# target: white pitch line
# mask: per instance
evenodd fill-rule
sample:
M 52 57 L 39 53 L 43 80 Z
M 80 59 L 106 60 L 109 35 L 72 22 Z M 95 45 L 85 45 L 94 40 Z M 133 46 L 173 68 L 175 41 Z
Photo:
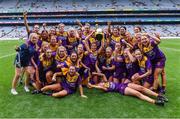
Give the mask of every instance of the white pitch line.
M 11 54 L 5 55 L 0 57 L 0 59 L 2 59 L 8 57 L 9 57 L 16 54 L 17 53 L 13 53 Z
M 180 52 L 180 49 L 176 49 L 167 47 L 160 47 L 160 48 L 173 51 Z

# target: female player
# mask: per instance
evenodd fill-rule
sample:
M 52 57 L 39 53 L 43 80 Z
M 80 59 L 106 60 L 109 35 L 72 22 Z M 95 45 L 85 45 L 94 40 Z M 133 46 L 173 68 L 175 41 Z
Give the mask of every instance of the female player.
M 88 61 L 87 63 L 89 64 L 85 64 L 90 68 L 90 70 L 93 76 L 92 79 L 94 83 L 97 83 L 98 81 L 97 77 L 98 73 L 96 71 L 97 67 L 96 69 L 97 65 L 97 59 L 98 53 L 99 55 L 102 51 L 104 46 L 104 37 L 101 41 L 101 45 L 99 49 L 98 50 L 96 42 L 93 42 L 91 45 L 90 43 L 91 47 L 89 47 L 88 39 L 90 35 L 91 36 L 94 32 L 95 34 L 95 30 L 88 36 L 87 36 L 84 42 L 86 50 L 87 50 L 88 57 Z
M 57 37 L 53 35 L 50 36 L 50 41 L 49 46 L 51 50 L 53 55 L 55 56 L 57 49 L 60 45 L 62 43 L 58 42 L 57 44 L 57 38 L 56 40 Z
M 121 38 L 120 36 L 118 27 L 113 27 L 112 32 L 111 31 L 111 22 L 108 22 L 108 30 L 109 34 L 110 34 L 108 39 L 110 40 L 109 43 L 110 41 L 110 46 L 114 51 L 115 47 L 115 43 L 116 43 L 120 42 Z
M 39 60 L 40 58 L 40 61 L 38 65 L 39 71 L 40 79 L 43 85 L 43 86 L 49 84 L 53 83 L 52 82 L 52 78 L 54 71 L 55 73 L 56 64 L 54 56 L 52 55 L 52 51 L 53 50 L 49 49 L 47 50 L 46 51 L 46 52 L 40 55 Z
M 28 39 L 31 33 L 36 33 L 39 37 L 40 35 L 39 28 L 40 30 L 40 28 L 38 24 L 35 24 L 32 31 L 31 29 L 30 31 L 29 26 L 27 20 L 27 12 L 25 12 L 23 13 L 25 28 L 26 26 L 26 30 L 28 34 Z
M 68 54 L 70 54 L 77 46 L 79 42 L 79 36 L 77 32 L 74 28 L 70 28 L 70 30 L 68 32 L 68 38 L 66 47 L 68 51 Z
M 67 39 L 68 33 L 64 30 L 65 26 L 65 24 L 61 23 L 58 25 L 58 29 L 57 34 L 56 32 L 58 42 L 61 41 L 63 46 L 66 46 L 67 44 Z
M 119 83 L 118 82 L 120 83 L 125 81 L 126 71 L 126 67 L 125 66 L 123 52 L 122 47 L 120 43 L 116 43 L 115 46 L 114 55 L 113 53 L 114 57 L 114 61 L 115 69 L 113 76 L 113 82 Z
M 65 75 L 66 75 L 67 72 L 69 67 L 69 63 L 68 65 L 69 62 L 67 62 L 68 55 L 67 54 L 66 48 L 64 46 L 60 46 L 57 50 L 55 58 L 56 62 L 56 66 L 57 64 L 56 68 L 56 72 L 62 72 L 64 76 Z
M 152 35 L 146 34 L 144 34 L 141 39 L 142 39 L 141 41 L 142 47 L 141 45 L 142 50 L 145 54 L 150 60 L 152 64 L 154 71 L 154 77 L 153 90 L 156 91 L 157 91 L 158 85 L 159 87 L 159 82 L 158 77 L 161 73 L 162 77 L 162 92 L 165 93 L 166 82 L 165 69 L 165 64 L 166 58 L 163 52 L 158 48 L 158 44 L 160 43 L 160 39 L 159 38 Z
M 136 84 L 130 83 L 122 83 L 106 82 L 102 82 L 97 85 L 88 84 L 90 85 L 88 86 L 95 88 L 103 90 L 107 92 L 117 92 L 121 94 L 122 95 L 132 96 L 136 97 L 140 99 L 148 102 L 154 104 L 161 106 L 164 106 L 164 102 L 167 101 L 167 98 L 152 91 L 146 88 Z M 155 100 L 145 95 L 148 95 L 156 97 L 157 99 Z
M 123 53 L 124 58 L 126 67 L 126 81 L 125 79 L 124 83 L 131 82 L 133 81 L 131 79 L 133 75 L 139 71 L 139 68 L 137 60 L 135 59 L 131 52 L 129 48 L 126 48 Z
M 147 57 L 143 55 L 141 51 L 138 49 L 136 50 L 135 51 L 135 56 L 138 62 L 140 70 L 139 71 L 139 72 L 133 75 L 132 78 L 131 78 L 134 83 L 140 84 L 140 82 L 144 84 L 142 85 L 147 88 L 150 88 L 153 84 L 153 82 L 154 78 L 153 80 L 152 70 L 152 66 L 150 61 Z
M 38 66 L 32 66 L 35 65 L 35 64 L 32 57 L 33 57 L 34 53 L 35 53 L 37 48 L 35 47 L 37 47 L 38 35 L 35 33 L 31 33 L 29 37 L 30 41 L 27 43 L 25 43 L 15 49 L 18 52 L 15 58 L 15 63 L 14 61 L 15 67 L 15 75 L 12 82 L 12 87 L 11 92 L 13 95 L 17 95 L 19 93 L 16 90 L 16 86 L 21 74 L 22 74 L 23 70 L 25 72 L 26 76 L 25 84 L 24 88 L 26 92 L 30 92 L 29 91 L 28 87 L 29 79 L 33 80 L 34 78 L 35 71 L 34 67 L 38 68 L 36 67 Z
M 105 74 L 106 78 L 107 76 L 108 81 L 113 81 L 113 73 L 115 69 L 114 60 L 114 58 L 112 56 L 112 48 L 111 47 L 107 47 L 105 53 L 106 55 L 104 64 L 102 64 L 102 73 Z
M 86 98 L 88 97 L 86 96 L 85 96 L 83 92 L 83 88 L 81 84 L 81 78 L 79 74 L 79 73 L 76 72 L 76 68 L 74 66 L 70 66 L 68 71 L 66 75 L 65 74 L 65 78 L 63 81 L 62 79 L 60 83 L 57 83 L 52 85 L 46 86 L 41 89 L 42 92 L 45 92 L 49 90 L 56 91 L 55 93 L 49 94 L 53 97 L 62 97 L 75 93 L 78 87 L 79 87 L 80 95 L 81 97 Z M 62 76 L 63 74 L 64 73 L 59 73 L 58 76 Z

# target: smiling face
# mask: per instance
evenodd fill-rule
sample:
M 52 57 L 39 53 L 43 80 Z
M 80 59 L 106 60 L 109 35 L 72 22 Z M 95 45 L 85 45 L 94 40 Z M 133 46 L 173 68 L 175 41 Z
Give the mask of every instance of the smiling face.
M 34 25 L 33 29 L 35 33 L 38 33 L 39 31 L 39 25 L 35 24 L 37 25 Z
M 46 56 L 47 58 L 51 58 L 52 54 L 52 51 L 49 49 L 47 49 L 46 52 Z
M 120 33 L 121 35 L 125 35 L 126 31 L 127 30 L 123 27 L 120 27 Z
M 128 58 L 127 50 L 126 52 L 124 49 L 123 54 L 123 56 L 127 58 Z
M 118 36 L 119 35 L 118 31 L 119 33 L 118 28 L 113 28 L 113 31 L 112 32 L 114 36 Z
M 34 44 L 36 44 L 38 41 L 39 36 L 35 33 L 31 33 L 30 36 L 30 41 Z
M 42 44 L 42 51 L 45 52 L 46 52 L 47 49 L 49 49 L 49 44 L 45 42 L 46 43 Z
M 51 36 L 50 43 L 50 44 L 55 45 L 56 45 L 56 36 Z
M 143 35 L 141 38 L 141 43 L 145 46 L 147 46 L 148 45 L 150 41 L 148 37 Z
M 77 54 L 78 53 L 73 52 L 70 57 L 70 58 L 72 62 L 76 62 L 78 57 Z
M 78 55 L 79 54 L 80 54 L 84 52 L 83 45 L 81 44 L 79 44 L 77 48 Z
M 143 56 L 140 50 L 138 49 L 136 50 L 135 51 L 135 56 L 137 60 L 141 60 Z
M 97 46 L 96 42 L 93 42 L 91 45 L 91 49 L 94 53 L 97 49 Z
M 137 34 L 135 33 L 140 33 L 141 32 L 141 28 L 139 27 L 134 27 L 134 33 Z
M 65 25 L 61 23 L 61 24 L 58 25 L 59 30 L 60 32 L 64 32 Z
M 41 34 L 42 39 L 47 39 L 48 37 L 48 31 L 44 30 L 43 30 Z
M 111 47 L 107 47 L 106 50 L 105 54 L 106 52 L 106 57 L 109 57 L 107 58 L 111 57 L 112 53 L 112 51 Z
M 51 28 L 50 31 L 51 36 L 52 35 L 56 35 L 56 29 L 55 28 Z
M 74 76 L 76 72 L 76 70 L 74 66 L 70 66 L 69 69 L 69 74 L 72 76 Z
M 86 25 L 84 27 L 84 31 L 87 33 L 91 32 L 90 31 L 90 26 Z
M 120 51 L 121 49 L 121 44 L 120 43 L 116 43 L 115 46 L 115 50 Z
M 58 53 L 60 58 L 64 58 L 62 57 L 66 56 L 66 51 L 64 47 L 62 46 L 61 45 L 58 49 Z

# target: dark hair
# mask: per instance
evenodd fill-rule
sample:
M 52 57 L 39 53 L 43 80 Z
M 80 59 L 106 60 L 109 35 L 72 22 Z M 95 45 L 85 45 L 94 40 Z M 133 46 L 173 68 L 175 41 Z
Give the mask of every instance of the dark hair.
M 138 28 L 141 33 L 142 30 L 140 26 L 139 26 L 135 26 L 135 28 Z
M 124 26 L 120 26 L 120 28 L 118 29 L 124 28 L 126 30 L 128 29 Z

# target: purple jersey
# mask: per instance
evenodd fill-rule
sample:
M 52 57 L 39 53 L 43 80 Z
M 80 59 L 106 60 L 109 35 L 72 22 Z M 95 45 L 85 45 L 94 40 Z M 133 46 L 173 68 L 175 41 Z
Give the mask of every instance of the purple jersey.
M 97 52 L 93 52 L 95 53 L 90 53 L 88 54 L 88 58 L 85 60 L 88 60 L 88 63 L 86 65 L 91 69 L 91 73 L 92 72 L 96 71 L 95 66 L 97 59 Z
M 114 78 L 121 79 L 125 78 L 126 69 L 124 60 L 124 56 L 123 55 L 119 55 L 119 57 L 118 55 L 116 60 L 114 60 L 115 70 L 114 74 Z
M 158 48 L 158 45 L 153 41 L 155 40 L 150 40 L 150 44 L 146 47 L 143 47 L 143 51 L 145 54 L 151 61 L 159 59 L 165 58 L 165 56 L 162 51 Z
M 123 95 L 124 95 L 125 91 L 125 88 L 128 87 L 128 83 L 118 83 L 110 82 L 106 82 L 108 83 L 104 83 L 104 87 L 106 87 L 108 92 L 118 92 Z
M 111 56 L 111 58 L 107 58 L 106 57 L 105 62 L 102 66 L 104 66 L 108 68 L 113 66 L 115 63 L 114 64 L 114 60 Z M 107 70 L 103 70 L 103 72 L 108 79 L 110 76 L 114 76 L 113 75 L 114 70 L 111 71 Z M 102 68 L 101 67 L 101 69 L 102 69 Z
M 145 55 L 141 61 L 138 61 L 138 63 L 140 68 L 139 75 L 141 75 L 145 73 L 149 70 L 152 70 L 152 66 L 150 61 Z M 143 79 L 144 82 L 147 82 L 152 85 L 153 83 L 153 74 L 151 73 L 150 75 L 144 78 Z
M 132 62 L 126 59 L 125 58 L 126 70 L 126 78 L 130 80 L 131 80 L 131 78 L 134 74 L 138 72 L 139 70 L 138 62 Z
M 69 93 L 67 94 L 71 94 L 75 92 L 77 88 L 81 83 L 81 78 L 79 74 L 80 73 L 77 73 L 73 76 L 72 76 L 68 73 L 67 73 L 64 80 L 63 79 L 61 83 L 60 83 L 63 88 Z

